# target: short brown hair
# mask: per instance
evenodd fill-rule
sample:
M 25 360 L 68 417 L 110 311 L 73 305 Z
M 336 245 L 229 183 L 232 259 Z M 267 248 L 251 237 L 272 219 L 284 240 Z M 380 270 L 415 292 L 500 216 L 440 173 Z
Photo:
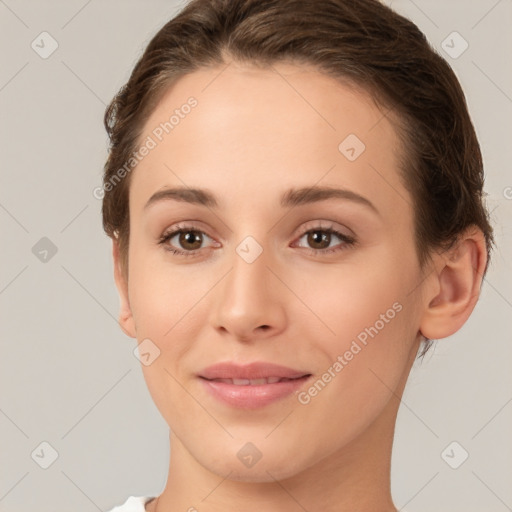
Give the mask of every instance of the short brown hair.
M 181 77 L 198 69 L 225 64 L 226 56 L 236 61 L 265 66 L 282 61 L 311 65 L 321 72 L 368 91 L 379 105 L 400 121 L 394 125 L 404 147 L 399 170 L 404 185 L 411 195 L 414 207 L 415 243 L 421 268 L 434 250 L 446 250 L 453 246 L 466 228 L 476 225 L 484 234 L 488 257 L 484 275 L 489 265 L 491 248 L 494 242 L 489 216 L 483 201 L 484 176 L 481 151 L 459 81 L 449 65 L 430 45 L 425 36 L 415 24 L 376 0 L 192 0 L 153 37 L 124 85 L 106 109 L 104 123 L 110 139 L 109 155 L 104 168 L 102 213 L 104 231 L 119 242 L 123 270 L 128 278 L 129 211 L 130 173 L 114 187 L 111 179 L 136 150 L 144 124 L 168 88 Z

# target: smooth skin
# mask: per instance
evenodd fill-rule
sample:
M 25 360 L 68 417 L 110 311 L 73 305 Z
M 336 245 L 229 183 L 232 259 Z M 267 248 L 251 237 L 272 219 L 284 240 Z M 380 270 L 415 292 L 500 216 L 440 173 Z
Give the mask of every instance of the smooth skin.
M 168 480 L 162 494 L 146 506 L 149 512 L 199 511 L 204 512 L 300 512 L 304 511 L 395 512 L 390 490 L 390 465 L 395 422 L 402 393 L 419 348 L 420 333 L 434 340 L 454 334 L 468 319 L 478 299 L 486 259 L 485 242 L 480 229 L 468 229 L 452 252 L 434 252 L 431 264 L 421 272 L 414 243 L 412 198 L 400 181 L 397 165 L 401 146 L 391 122 L 364 91 L 348 87 L 310 68 L 282 63 L 265 68 L 229 61 L 229 65 L 199 70 L 180 79 L 164 96 L 144 126 L 141 142 L 192 95 L 199 102 L 139 164 L 131 175 L 129 265 L 123 269 L 116 241 L 113 246 L 114 274 L 120 297 L 120 325 L 125 333 L 141 342 L 148 338 L 160 349 L 160 356 L 142 370 L 152 398 L 170 428 L 171 449 Z M 268 361 L 312 373 L 316 382 L 359 335 L 396 303 L 403 307 L 306 406 L 294 394 L 258 410 L 244 410 L 225 405 L 208 394 L 197 374 L 214 363 Z M 334 198 L 283 209 L 279 197 L 289 189 L 314 186 L 348 189 L 372 202 L 376 210 L 352 199 Z M 170 199 L 144 205 L 155 192 L 169 187 L 203 188 L 215 195 L 219 208 Z M 365 143 L 365 150 L 352 162 L 337 147 L 351 133 Z M 250 235 L 263 252 L 250 264 L 235 249 Z M 263 454 L 256 464 L 247 468 L 236 454 L 249 441 Z M 328 227 L 357 239 L 354 245 L 324 231 L 324 243 L 307 234 Z M 176 236 L 159 245 L 160 236 L 178 226 L 194 230 L 188 238 Z M 165 247 L 191 253 L 191 257 L 174 254 Z

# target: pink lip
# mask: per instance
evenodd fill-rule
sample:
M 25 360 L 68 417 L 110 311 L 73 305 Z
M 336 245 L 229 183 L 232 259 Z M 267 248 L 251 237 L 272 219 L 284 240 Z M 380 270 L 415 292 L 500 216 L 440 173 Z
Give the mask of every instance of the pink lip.
M 205 387 L 214 397 L 231 406 L 248 409 L 253 409 L 265 406 L 289 395 L 304 385 L 311 375 L 307 372 L 269 363 L 257 362 L 242 366 L 227 362 L 229 363 L 220 363 L 209 367 L 200 372 L 199 376 Z M 252 380 L 272 377 L 287 379 L 294 379 L 272 383 L 253 385 L 238 385 L 230 383 L 212 380 L 213 379 L 247 379 Z
M 295 378 L 310 374 L 307 372 L 269 363 L 263 362 L 255 362 L 244 365 L 239 365 L 229 362 L 222 362 L 206 368 L 199 373 L 199 376 L 208 379 L 254 379 L 274 377 L 287 378 Z

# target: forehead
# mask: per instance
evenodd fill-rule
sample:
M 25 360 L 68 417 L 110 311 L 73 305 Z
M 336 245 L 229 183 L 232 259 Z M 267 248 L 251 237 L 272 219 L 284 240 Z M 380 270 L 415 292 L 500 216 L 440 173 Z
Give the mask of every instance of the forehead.
M 138 209 L 159 188 L 177 185 L 211 189 L 228 197 L 234 207 L 246 204 L 248 198 L 271 200 L 279 197 L 286 188 L 319 184 L 327 186 L 342 186 L 367 197 L 380 209 L 402 215 L 411 207 L 406 192 L 399 178 L 398 164 L 401 147 L 389 113 L 379 108 L 367 92 L 344 84 L 311 68 L 282 63 L 263 68 L 230 62 L 226 65 L 196 71 L 181 78 L 169 88 L 145 124 L 140 141 L 152 139 L 154 146 L 140 162 L 133 174 L 129 201 Z

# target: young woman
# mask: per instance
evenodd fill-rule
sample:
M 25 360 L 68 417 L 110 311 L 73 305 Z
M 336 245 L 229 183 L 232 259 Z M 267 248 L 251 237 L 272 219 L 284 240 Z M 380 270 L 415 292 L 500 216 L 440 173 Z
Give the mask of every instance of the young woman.
M 432 49 L 416 26 L 375 0 L 193 0 L 154 36 L 128 80 L 106 111 L 105 122 L 112 145 L 104 173 L 103 225 L 112 240 L 116 284 L 121 298 L 120 324 L 125 334 L 138 340 L 143 373 L 152 397 L 170 429 L 171 450 L 167 485 L 159 496 L 131 497 L 115 511 L 374 512 L 396 512 L 390 490 L 390 464 L 395 423 L 400 401 L 413 361 L 427 350 L 433 340 L 453 335 L 468 319 L 477 301 L 494 239 L 483 200 L 482 157 L 460 85 L 448 64 Z

